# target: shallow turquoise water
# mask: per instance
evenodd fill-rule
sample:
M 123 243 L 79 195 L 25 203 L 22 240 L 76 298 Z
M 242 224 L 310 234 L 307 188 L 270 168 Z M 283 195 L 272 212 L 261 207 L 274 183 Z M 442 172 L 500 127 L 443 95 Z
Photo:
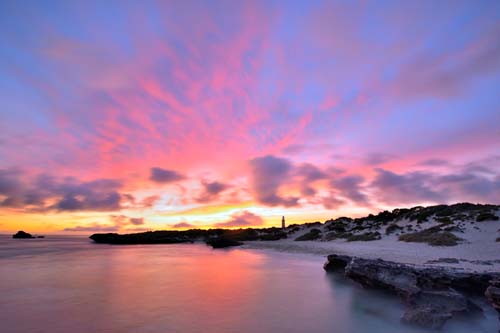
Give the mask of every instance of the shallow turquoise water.
M 0 236 L 0 332 L 212 332 L 216 333 L 233 332 L 319 332 L 352 333 L 375 332 L 391 333 L 410 332 L 430 332 L 400 325 L 399 320 L 403 309 L 398 299 L 376 292 L 364 290 L 338 276 L 325 273 L 321 267 L 326 259 L 316 256 L 243 249 L 214 250 L 202 244 L 117 246 L 94 244 L 84 237 L 53 237 L 23 241 Z M 488 309 L 485 319 L 449 322 L 444 332 L 496 332 L 500 326 L 493 309 Z

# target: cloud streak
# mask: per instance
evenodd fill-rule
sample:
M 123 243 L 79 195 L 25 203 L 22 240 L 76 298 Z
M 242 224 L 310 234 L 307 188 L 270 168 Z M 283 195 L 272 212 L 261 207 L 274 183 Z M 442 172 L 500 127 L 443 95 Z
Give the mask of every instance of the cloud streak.
M 225 228 L 241 227 L 245 227 L 262 226 L 264 223 L 263 219 L 259 216 L 251 212 L 247 211 L 244 211 L 233 214 L 229 220 L 224 222 L 214 224 L 216 227 Z

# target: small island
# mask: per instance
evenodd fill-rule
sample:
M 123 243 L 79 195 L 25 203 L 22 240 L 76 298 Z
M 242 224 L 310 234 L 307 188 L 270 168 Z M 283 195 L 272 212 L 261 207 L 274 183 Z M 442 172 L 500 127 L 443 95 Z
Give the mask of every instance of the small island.
M 31 239 L 36 238 L 29 233 L 25 232 L 21 230 L 22 231 L 19 231 L 15 234 L 11 237 L 13 238 L 18 239 Z
M 21 230 L 12 236 L 12 238 L 17 239 L 32 239 L 39 238 L 43 238 L 46 236 L 34 236 L 29 233 Z

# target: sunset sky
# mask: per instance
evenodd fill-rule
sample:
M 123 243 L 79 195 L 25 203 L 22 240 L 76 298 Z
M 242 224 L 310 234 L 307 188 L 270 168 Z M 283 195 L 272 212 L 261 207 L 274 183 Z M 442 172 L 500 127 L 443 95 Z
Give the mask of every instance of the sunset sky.
M 95 232 L 128 232 L 173 228 L 206 227 L 238 227 L 279 225 L 283 214 L 289 223 L 323 220 L 344 215 L 358 216 L 398 207 L 467 201 L 500 204 L 500 1 L 39 1 L 0 1 L 0 232 L 9 233 L 18 230 L 39 233 L 87 234 Z

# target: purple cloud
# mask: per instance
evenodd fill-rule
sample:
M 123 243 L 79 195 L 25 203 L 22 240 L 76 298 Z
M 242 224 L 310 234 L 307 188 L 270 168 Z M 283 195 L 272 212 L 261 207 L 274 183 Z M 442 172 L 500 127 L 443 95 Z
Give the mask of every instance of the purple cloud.
M 325 179 L 329 176 L 327 174 L 317 167 L 309 163 L 305 163 L 295 168 L 295 172 L 297 176 L 301 179 L 300 182 L 301 194 L 306 197 L 310 197 L 316 195 L 316 190 L 311 186 L 314 181 Z
M 5 198 L 0 204 L 0 206 L 15 208 L 21 208 L 36 211 L 45 211 L 49 210 L 66 211 L 111 211 L 121 209 L 121 205 L 122 195 L 118 192 L 122 186 L 121 181 L 110 179 L 99 179 L 91 181 L 83 182 L 73 177 L 67 177 L 60 179 L 44 174 L 32 178 L 20 171 L 6 170 L 0 170 L 0 192 Z M 47 202 L 53 202 L 50 206 Z
M 412 204 L 422 202 L 428 202 L 443 203 L 455 201 L 464 201 L 487 202 L 496 203 L 500 202 L 500 176 L 491 177 L 473 173 L 460 173 L 440 174 L 429 172 L 411 172 L 400 174 L 381 169 L 376 169 L 377 174 L 370 186 L 376 193 L 376 198 L 381 202 L 393 205 Z
M 187 222 L 179 222 L 181 223 L 177 223 L 171 226 L 173 228 L 185 229 L 192 228 L 196 227 L 196 226 Z
M 341 206 L 345 204 L 345 201 L 339 198 L 338 198 L 333 194 L 330 195 L 330 196 L 322 198 L 321 203 L 325 208 L 330 210 L 339 208 Z
M 144 223 L 144 218 L 130 218 L 129 220 L 131 224 L 136 225 L 143 225 Z
M 152 167 L 150 170 L 150 180 L 151 180 L 157 183 L 170 183 L 182 180 L 186 177 L 173 170 L 170 170 L 157 167 Z
M 397 174 L 393 172 L 382 169 L 376 169 L 377 174 L 371 185 L 375 190 L 377 195 L 377 200 L 389 204 L 397 205 L 402 204 L 411 204 L 421 202 L 440 202 L 446 198 L 431 185 L 431 175 L 423 172 L 411 172 L 404 174 Z
M 363 158 L 364 163 L 365 163 L 371 166 L 376 166 L 397 158 L 398 157 L 392 154 L 382 153 L 370 153 Z
M 252 185 L 254 193 L 258 202 L 266 205 L 273 206 L 282 205 L 288 207 L 297 205 L 298 198 L 294 197 L 281 197 L 278 193 L 279 187 L 288 180 L 292 166 L 290 162 L 287 159 L 274 157 L 275 156 L 268 155 L 268 156 L 256 158 L 250 161 L 250 164 L 252 176 Z
M 128 225 L 143 225 L 144 223 L 144 218 L 139 218 L 129 217 L 125 215 L 110 215 L 109 218 L 116 226 L 120 227 Z
M 259 216 L 252 213 L 248 211 L 244 211 L 242 212 L 236 213 L 231 216 L 231 219 L 225 222 L 217 223 L 214 226 L 222 228 L 231 227 L 240 227 L 259 226 L 264 224 L 263 219 Z
M 431 159 L 427 159 L 419 163 L 418 164 L 422 166 L 443 166 L 447 166 L 449 165 L 449 161 L 442 159 L 433 158 Z
M 114 225 L 104 225 L 96 223 L 91 223 L 93 224 L 83 226 L 79 225 L 79 226 L 64 228 L 63 231 L 74 232 L 117 232 L 120 228 Z
M 209 182 L 204 181 L 202 182 L 203 188 L 203 190 L 199 197 L 195 200 L 201 203 L 203 203 L 211 201 L 217 198 L 219 194 L 228 188 L 229 186 L 223 183 L 217 181 Z
M 365 180 L 363 177 L 356 175 L 351 175 L 332 180 L 331 185 L 344 197 L 349 199 L 354 203 L 362 205 L 369 205 L 369 200 L 367 195 L 363 191 L 363 184 Z
M 116 232 L 126 227 L 128 232 L 135 231 L 139 232 L 139 231 L 147 229 L 142 227 L 129 229 L 128 226 L 133 226 L 144 225 L 144 218 L 136 218 L 130 217 L 123 215 L 110 215 L 109 219 L 112 224 L 107 224 L 93 223 L 86 225 L 79 225 L 72 227 L 65 228 L 63 231 L 78 232 Z

